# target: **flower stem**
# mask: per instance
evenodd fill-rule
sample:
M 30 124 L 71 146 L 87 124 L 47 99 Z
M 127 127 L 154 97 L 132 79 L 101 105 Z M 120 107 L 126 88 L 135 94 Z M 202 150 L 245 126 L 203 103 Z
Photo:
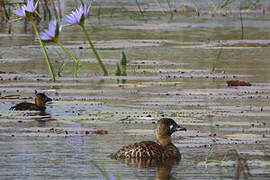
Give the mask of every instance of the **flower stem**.
M 39 42 L 45 57 L 47 65 L 48 65 L 49 70 L 52 80 L 52 82 L 55 82 L 55 76 L 53 67 L 49 59 L 47 52 L 41 39 L 37 28 L 32 17 L 27 18 L 32 22 L 32 25 L 37 36 L 39 40 Z
M 65 51 L 65 54 L 66 52 L 77 65 L 79 70 L 82 66 L 82 65 L 79 60 L 77 60 L 75 56 L 72 55 L 74 54 L 69 53 L 71 52 L 67 50 L 63 45 L 64 44 L 61 44 L 59 40 L 54 41 Z
M 101 68 L 102 68 L 104 75 L 105 76 L 109 75 L 108 74 L 108 73 L 103 63 L 96 50 L 86 30 L 83 24 L 80 24 L 80 26 L 81 26 L 86 37 L 96 57 Z

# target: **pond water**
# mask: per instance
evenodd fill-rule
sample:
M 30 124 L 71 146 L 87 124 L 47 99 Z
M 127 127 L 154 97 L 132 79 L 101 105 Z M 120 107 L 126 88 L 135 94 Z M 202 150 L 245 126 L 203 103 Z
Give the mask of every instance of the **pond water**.
M 238 172 L 243 179 L 245 174 L 251 179 L 270 179 L 269 165 L 270 141 L 270 108 L 269 104 L 270 90 L 270 46 L 269 14 L 264 15 L 259 11 L 243 12 L 244 40 L 241 41 L 241 25 L 238 13 L 211 16 L 202 3 L 198 5 L 202 10 L 199 18 L 193 10 L 185 12 L 178 2 L 172 4 L 176 9 L 173 15 L 152 1 L 141 3 L 144 15 L 140 14 L 136 3 L 129 1 L 103 1 L 93 5 L 91 15 L 87 20 L 87 29 L 109 72 L 109 76 L 103 76 L 94 56 L 78 26 L 64 27 L 59 39 L 72 53 L 81 59 L 83 66 L 75 78 L 72 74 L 73 64 L 60 48 L 52 44 L 47 44 L 48 52 L 56 71 L 67 61 L 61 76 L 52 84 L 41 50 L 29 23 L 25 26 L 23 21 L 12 23 L 12 34 L 8 34 L 9 24 L 0 24 L 0 94 L 0 155 L 0 177 L 6 179 L 108 179 L 111 175 L 116 179 L 229 179 L 237 177 Z M 178 163 L 166 163 L 159 165 L 146 164 L 143 168 L 141 162 L 125 163 L 107 157 L 123 146 L 144 140 L 154 140 L 155 123 L 162 117 L 170 117 L 189 130 L 185 132 L 176 132 L 173 136 L 173 141 L 182 153 L 182 160 Z M 47 106 L 46 115 L 28 111 L 9 111 L 10 107 L 19 102 L 33 100 L 35 90 L 47 93 L 54 101 Z M 126 77 L 115 77 L 115 64 L 120 62 L 120 54 L 124 50 L 128 60 Z M 252 86 L 227 87 L 227 80 L 238 80 L 250 82 Z M 66 1 L 65 13 L 69 13 L 73 5 L 72 1 Z M 38 28 L 46 28 L 47 22 L 41 21 Z M 108 133 L 99 133 L 104 129 Z

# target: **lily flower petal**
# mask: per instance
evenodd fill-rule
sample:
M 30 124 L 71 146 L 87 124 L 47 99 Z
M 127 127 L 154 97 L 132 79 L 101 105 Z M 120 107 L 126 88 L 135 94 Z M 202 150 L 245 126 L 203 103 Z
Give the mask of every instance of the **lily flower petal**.
M 88 5 L 87 6 L 87 1 L 85 1 L 85 3 L 80 5 L 80 7 L 73 11 L 72 12 L 70 15 L 66 15 L 62 20 L 67 23 L 72 24 L 80 24 L 84 18 L 82 17 L 87 17 L 89 13 L 90 7 L 92 6 Z
M 41 39 L 45 41 L 53 41 L 56 37 L 57 39 L 58 31 L 59 33 L 58 25 L 56 20 L 52 20 L 49 24 L 49 25 L 48 29 L 46 29 L 42 32 L 40 34 Z
M 88 6 L 87 0 L 85 0 L 84 7 L 83 5 L 84 12 L 84 16 L 87 17 L 88 16 L 91 5 L 90 3 Z
M 37 6 L 38 1 L 35 5 L 35 7 L 33 1 L 34 0 L 28 0 L 27 5 L 23 5 L 22 7 L 18 9 L 13 11 L 13 13 L 21 17 L 26 17 L 26 15 L 25 11 L 27 11 L 33 13 L 35 10 Z
M 26 17 L 25 10 L 24 6 L 26 5 L 22 6 L 22 7 L 18 9 L 13 11 L 13 13 L 21 17 Z

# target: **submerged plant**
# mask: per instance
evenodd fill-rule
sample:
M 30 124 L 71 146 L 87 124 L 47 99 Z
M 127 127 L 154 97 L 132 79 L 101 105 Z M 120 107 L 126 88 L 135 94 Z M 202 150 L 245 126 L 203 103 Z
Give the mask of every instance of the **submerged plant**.
M 70 51 L 67 50 L 59 40 L 59 33 L 61 29 L 61 28 L 56 20 L 52 20 L 49 24 L 49 25 L 48 29 L 46 29 L 42 32 L 40 34 L 41 39 L 46 42 L 53 42 L 60 46 L 64 51 L 64 52 L 70 56 L 72 60 L 76 63 L 76 66 L 74 72 L 76 76 L 78 70 L 82 67 L 82 65 L 79 60 L 75 59 L 77 58 L 71 54 Z
M 55 75 L 53 67 L 50 61 L 46 50 L 42 41 L 36 25 L 35 24 L 33 16 L 35 10 L 39 1 L 34 5 L 33 0 L 28 0 L 27 5 L 24 5 L 18 9 L 13 11 L 13 13 L 21 17 L 22 18 L 26 18 L 31 21 L 33 28 L 37 36 L 41 47 L 49 70 L 52 80 L 52 82 L 55 82 Z
M 89 3 L 89 6 L 86 0 L 85 0 L 83 4 L 78 8 L 69 15 L 65 16 L 62 20 L 67 23 L 72 25 L 75 24 L 79 24 L 82 29 L 89 43 L 91 48 L 95 55 L 100 67 L 101 67 L 105 76 L 109 75 L 108 74 L 107 70 L 106 70 L 105 66 L 102 61 L 94 46 L 90 37 L 88 34 L 84 24 L 86 17 L 88 16 L 91 5 Z

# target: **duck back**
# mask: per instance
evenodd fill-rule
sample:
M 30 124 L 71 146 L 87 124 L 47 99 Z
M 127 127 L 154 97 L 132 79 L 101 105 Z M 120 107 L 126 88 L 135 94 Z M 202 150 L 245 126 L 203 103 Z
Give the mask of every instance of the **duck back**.
M 162 155 L 164 151 L 162 147 L 157 143 L 152 141 L 144 141 L 137 143 L 126 146 L 125 146 L 115 153 L 112 156 L 116 158 L 116 159 L 121 158 L 119 159 L 128 158 L 140 158 L 144 159 L 153 158 L 162 158 Z
M 17 104 L 9 109 L 12 110 L 22 110 L 20 111 L 27 110 L 34 110 L 41 111 L 45 111 L 46 107 L 41 107 L 36 105 L 32 103 L 24 102 Z

